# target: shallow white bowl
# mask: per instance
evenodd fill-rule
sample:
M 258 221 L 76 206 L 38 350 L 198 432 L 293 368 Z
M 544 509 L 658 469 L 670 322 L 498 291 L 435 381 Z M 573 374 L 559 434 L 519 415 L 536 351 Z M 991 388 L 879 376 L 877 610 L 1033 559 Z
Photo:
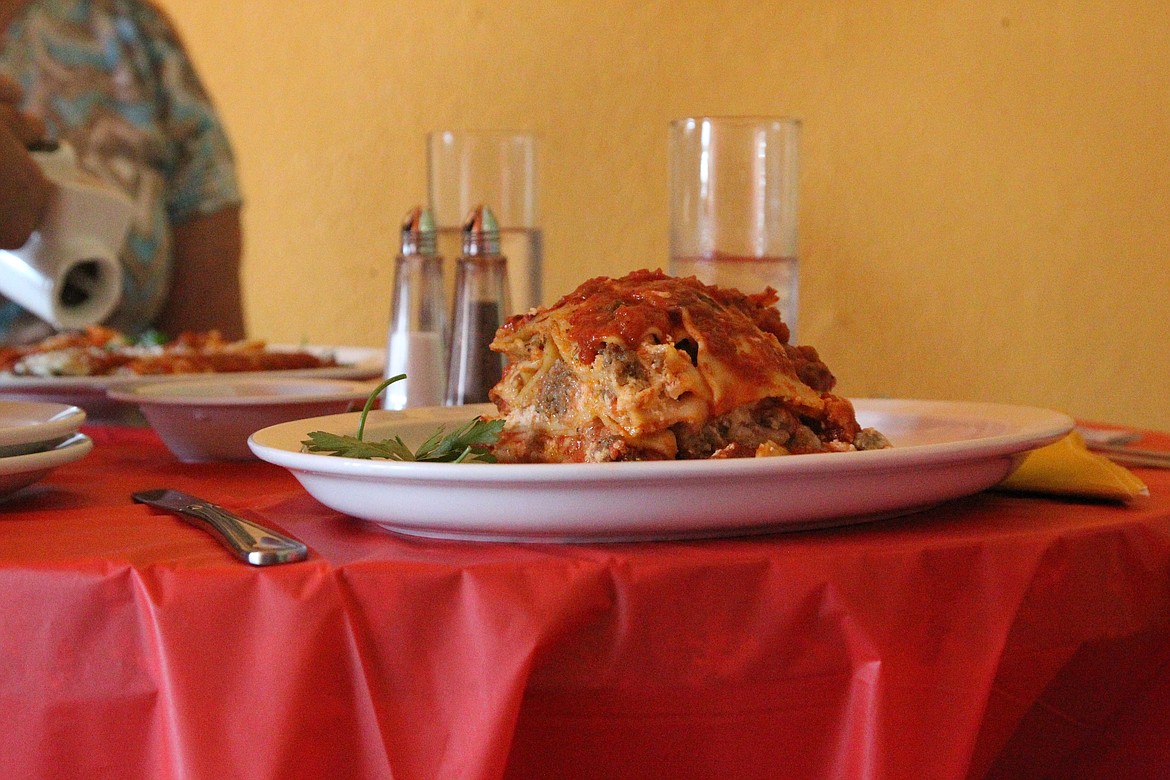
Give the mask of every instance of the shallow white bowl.
M 111 389 L 108 394 L 112 399 L 138 405 L 147 421 L 180 460 L 188 463 L 221 460 L 243 460 L 255 458 L 246 442 L 253 432 L 275 424 L 323 415 L 342 413 L 361 406 L 376 385 L 368 382 L 293 377 L 281 378 L 233 378 L 227 374 L 211 379 L 159 382 Z
M 895 446 L 889 449 L 776 457 L 603 463 L 440 463 L 358 459 L 304 451 L 302 443 L 315 430 L 354 435 L 361 415 L 354 413 L 286 423 L 255 432 L 249 441 L 258 458 L 288 468 L 312 496 L 332 509 L 402 533 L 443 538 L 501 541 L 602 542 L 720 537 L 843 526 L 911 512 L 989 488 L 1005 478 L 1025 452 L 1059 440 L 1072 429 L 1074 420 L 1058 412 L 1030 407 L 926 400 L 854 399 L 859 423 L 881 430 Z M 367 419 L 364 437 L 372 442 L 398 435 L 412 448 L 443 425 L 448 432 L 477 416 L 497 413 L 493 404 L 374 411 Z

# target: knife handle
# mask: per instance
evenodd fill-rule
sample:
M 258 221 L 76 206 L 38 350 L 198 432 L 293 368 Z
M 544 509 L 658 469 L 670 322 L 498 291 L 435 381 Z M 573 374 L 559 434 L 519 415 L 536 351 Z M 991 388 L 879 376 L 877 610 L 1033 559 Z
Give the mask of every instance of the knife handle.
M 205 503 L 192 503 L 183 509 L 183 514 L 221 539 L 239 558 L 253 565 L 266 565 L 304 560 L 308 553 L 307 547 L 298 541 L 248 521 L 213 504 Z

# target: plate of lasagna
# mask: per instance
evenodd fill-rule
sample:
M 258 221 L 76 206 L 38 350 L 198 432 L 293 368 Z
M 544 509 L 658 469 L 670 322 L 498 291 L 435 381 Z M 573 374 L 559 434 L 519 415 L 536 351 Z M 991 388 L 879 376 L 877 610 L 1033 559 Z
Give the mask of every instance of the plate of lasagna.
M 301 345 L 272 345 L 260 340 L 225 341 L 216 331 L 183 333 L 174 339 L 152 343 L 132 342 L 116 331 L 97 326 L 85 330 L 60 333 L 34 344 L 0 347 L 0 397 L 11 400 L 39 401 L 75 405 L 85 409 L 91 421 L 119 421 L 134 407 L 108 397 L 108 391 L 127 386 L 190 377 L 204 379 L 219 374 L 258 378 L 304 376 L 340 379 L 365 379 L 378 377 L 384 368 L 384 350 L 374 348 Z
M 357 459 L 306 452 L 303 443 L 316 429 L 352 433 L 358 428 L 359 412 L 280 424 L 254 433 L 249 443 L 257 457 L 289 469 L 311 495 L 332 509 L 401 533 L 438 538 L 495 541 L 605 542 L 742 536 L 850 525 L 910 513 L 990 488 L 1007 476 L 1023 454 L 1065 436 L 1074 422 L 1064 415 L 1047 409 L 994 404 L 882 399 L 854 399 L 858 420 L 883 431 L 893 446 L 873 451 L 824 452 L 784 456 L 716 459 L 570 463 L 436 463 Z M 496 415 L 494 404 L 371 412 L 366 422 L 366 439 L 397 436 L 415 445 L 441 425 L 449 430 L 479 415 Z
M 940 401 L 848 399 L 834 394 L 835 378 L 812 347 L 792 345 L 770 289 L 753 295 L 641 270 L 618 279 L 591 279 L 552 306 L 513 317 L 500 328 L 490 346 L 508 362 L 488 404 L 343 414 L 279 424 L 253 433 L 248 444 L 257 457 L 290 470 L 310 494 L 330 508 L 402 533 L 432 537 L 500 541 L 605 542 L 722 537 L 841 526 L 911 512 L 991 487 L 1006 477 L 1024 453 L 1066 436 L 1074 422 L 1064 414 L 1034 407 Z M 434 451 L 436 429 L 458 431 L 477 418 L 494 422 L 491 441 L 476 440 L 477 453 L 494 462 L 429 462 L 418 453 Z M 329 452 L 322 441 L 343 442 Z

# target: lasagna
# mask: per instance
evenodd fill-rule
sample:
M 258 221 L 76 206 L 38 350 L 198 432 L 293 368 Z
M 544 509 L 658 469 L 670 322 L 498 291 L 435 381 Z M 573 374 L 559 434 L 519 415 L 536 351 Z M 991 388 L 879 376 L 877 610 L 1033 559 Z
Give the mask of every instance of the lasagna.
M 706 285 L 693 278 L 677 278 L 644 269 L 620 278 L 599 277 L 588 281 L 550 307 L 511 317 L 499 330 L 490 346 L 508 361 L 502 379 L 489 394 L 506 424 L 492 451 L 501 462 L 587 462 L 747 457 L 888 448 L 889 444 L 879 432 L 860 428 L 849 400 L 832 394 L 836 379 L 812 347 L 789 344 L 789 330 L 774 305 L 779 298 L 771 287 L 755 295 Z
M 224 340 L 218 331 L 184 332 L 174 339 L 160 343 L 133 342 L 120 332 L 101 326 L 94 326 L 83 330 L 61 332 L 34 344 L 0 347 L 0 372 L 12 376 L 47 377 L 74 377 L 239 372 L 324 368 L 337 365 L 335 359 L 301 350 L 287 351 L 270 349 L 262 340 Z

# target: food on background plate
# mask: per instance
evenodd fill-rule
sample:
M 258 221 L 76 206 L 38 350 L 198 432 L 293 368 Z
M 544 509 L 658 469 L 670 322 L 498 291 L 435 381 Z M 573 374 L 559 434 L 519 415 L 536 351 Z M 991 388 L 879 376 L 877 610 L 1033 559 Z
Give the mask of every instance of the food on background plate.
M 359 458 L 505 462 L 588 462 L 755 457 L 881 449 L 891 446 L 881 432 L 859 426 L 851 402 L 832 393 L 836 379 L 812 347 L 789 345 L 789 330 L 774 307 L 776 292 L 770 288 L 752 295 L 705 285 L 693 277 L 676 278 L 643 269 L 618 279 L 599 277 L 588 281 L 552 306 L 512 317 L 499 329 L 491 346 L 509 359 L 502 379 L 489 393 L 500 414 L 495 419 L 478 418 L 450 435 L 441 429 L 414 452 L 399 438 L 365 442 L 364 426 L 373 401 L 384 388 L 405 375 L 390 378 L 376 388 L 361 415 L 356 437 L 314 430 L 303 443 L 307 451 Z
M 860 428 L 850 401 L 832 394 L 836 379 L 812 347 L 789 344 L 789 330 L 774 307 L 778 295 L 771 288 L 752 294 L 705 285 L 693 277 L 679 278 L 644 269 L 616 279 L 601 277 L 589 280 L 550 307 L 511 317 L 499 330 L 491 347 L 508 358 L 504 376 L 489 394 L 506 423 L 492 451 L 500 462 L 585 462 L 748 457 L 886 448 L 890 444 L 878 431 Z
M 0 373 L 12 376 L 43 377 L 139 376 L 144 375 L 241 372 L 324 368 L 338 365 L 333 357 L 300 350 L 288 351 L 271 349 L 264 341 L 254 340 L 227 341 L 217 331 L 185 332 L 170 340 L 132 340 L 117 331 L 101 326 L 94 326 L 83 330 L 62 332 L 32 344 L 0 347 Z

